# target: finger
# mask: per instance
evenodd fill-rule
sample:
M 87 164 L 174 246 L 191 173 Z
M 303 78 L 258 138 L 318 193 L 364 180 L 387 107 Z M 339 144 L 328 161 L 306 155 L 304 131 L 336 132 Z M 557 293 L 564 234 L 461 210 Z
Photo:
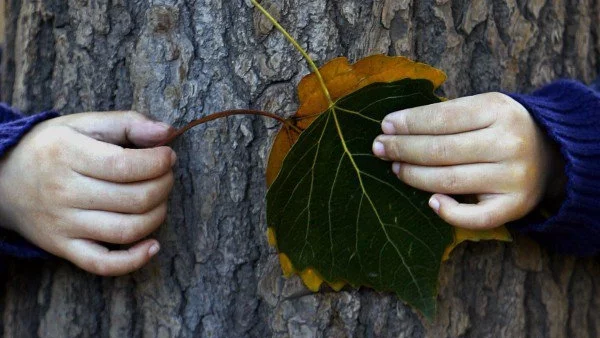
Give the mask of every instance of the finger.
M 155 239 L 150 239 L 140 242 L 126 250 L 115 250 L 111 251 L 99 244 L 89 240 L 81 239 L 75 239 L 69 241 L 65 250 L 64 257 L 82 269 L 95 274 L 103 276 L 117 276 L 129 273 L 139 269 L 147 263 L 160 249 L 159 243 Z
M 74 225 L 71 236 L 78 238 L 90 239 L 90 240 L 116 244 L 128 244 L 136 242 L 149 235 L 157 229 L 162 224 L 166 217 L 167 209 L 166 201 L 145 214 L 125 214 L 93 210 L 76 210 L 75 214 L 72 221 Z
M 72 128 L 99 141 L 121 145 L 134 145 L 140 147 L 148 147 L 156 145 L 167 138 L 174 130 L 170 125 L 160 122 L 151 120 L 147 117 L 134 111 L 117 111 L 113 112 L 94 112 L 71 115 L 65 122 Z
M 489 196 L 476 204 L 466 204 L 460 203 L 451 197 L 439 194 L 434 194 L 430 200 L 429 204 L 443 220 L 452 225 L 458 227 L 477 230 L 490 229 L 497 227 L 521 217 L 518 213 L 519 208 L 515 199 L 509 194 L 501 194 Z
M 509 183 L 511 181 L 506 178 L 506 170 L 495 164 L 471 164 L 442 167 L 429 167 L 395 162 L 392 167 L 398 178 L 407 184 L 418 189 L 436 193 L 451 194 L 468 194 L 491 193 L 499 193 L 508 192 L 510 188 Z
M 498 145 L 498 138 L 484 130 L 449 135 L 381 135 L 374 140 L 373 149 L 374 154 L 384 159 L 420 165 L 431 166 L 494 162 L 503 159 L 502 147 Z
M 167 199 L 173 185 L 173 174 L 169 171 L 168 173 L 154 180 L 138 182 L 126 184 L 119 184 L 85 177 L 81 177 L 73 184 L 77 187 L 72 194 L 65 196 L 66 202 L 70 207 L 89 210 L 95 210 L 133 214 L 143 214 L 153 209 Z
M 176 160 L 175 152 L 170 147 L 162 147 L 142 149 L 126 149 L 119 146 L 98 141 L 81 134 L 73 134 L 70 140 L 72 146 L 65 148 L 65 157 L 73 171 L 89 177 L 107 181 L 124 183 L 148 180 L 161 176 L 170 171 Z
M 439 103 L 407 109 L 389 114 L 382 120 L 382 129 L 385 134 L 412 135 L 433 135 L 452 134 L 476 130 L 486 128 L 495 122 L 496 116 L 495 112 L 481 99 L 474 99 L 474 97 L 466 97 Z

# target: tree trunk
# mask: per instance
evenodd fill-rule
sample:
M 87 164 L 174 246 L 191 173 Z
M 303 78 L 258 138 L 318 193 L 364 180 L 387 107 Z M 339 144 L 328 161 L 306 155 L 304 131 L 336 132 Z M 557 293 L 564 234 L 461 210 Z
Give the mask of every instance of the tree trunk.
M 264 164 L 278 123 L 259 117 L 236 117 L 216 121 L 188 133 L 173 145 L 179 157 L 168 219 L 156 234 L 163 249 L 147 268 L 119 279 L 91 276 L 58 259 L 44 262 L 8 262 L 1 304 L 3 331 L 5 337 L 509 337 L 597 337 L 600 333 L 600 265 L 596 259 L 577 259 L 548 252 L 521 236 L 513 244 L 471 243 L 460 246 L 441 270 L 437 320 L 428 324 L 393 295 L 364 288 L 314 294 L 306 290 L 298 278 L 283 279 L 274 250 L 266 244 Z M 176 125 L 220 110 L 251 107 L 290 116 L 298 105 L 294 86 L 309 71 L 299 55 L 246 0 L 6 0 L 7 35 L 2 72 L 2 99 L 30 113 L 52 108 L 67 113 L 131 108 Z M 436 0 L 272 0 L 269 8 L 319 63 L 343 54 L 354 60 L 375 53 L 404 55 L 443 69 L 449 75 L 441 94 L 450 98 L 493 90 L 528 91 L 563 76 L 589 82 L 600 72 L 600 2 L 596 0 Z

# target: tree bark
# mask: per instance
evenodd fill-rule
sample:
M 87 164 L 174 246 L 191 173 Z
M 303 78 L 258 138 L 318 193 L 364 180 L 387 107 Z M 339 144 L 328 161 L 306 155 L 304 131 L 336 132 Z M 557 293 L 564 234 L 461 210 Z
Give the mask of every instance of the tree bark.
M 4 337 L 511 337 L 597 337 L 600 333 L 600 265 L 596 259 L 581 259 L 553 254 L 518 235 L 514 243 L 471 243 L 460 246 L 441 270 L 437 320 L 427 323 L 393 295 L 364 288 L 314 294 L 306 290 L 298 278 L 283 279 L 274 250 L 266 244 L 264 164 L 278 123 L 259 117 L 236 117 L 215 121 L 191 131 L 173 145 L 179 156 L 168 219 L 156 234 L 163 249 L 150 265 L 131 275 L 118 278 L 102 278 L 90 275 L 61 260 L 30 262 L 8 261 L 0 307 Z M 262 109 L 289 117 L 297 106 L 295 87 L 308 70 L 300 56 L 247 1 L 237 0 L 6 0 L 7 39 L 2 64 L 2 99 L 30 113 L 53 108 L 63 113 L 133 109 L 178 126 L 212 112 L 238 108 Z M 451 98 L 493 90 L 528 91 L 563 76 L 589 82 L 600 73 L 600 2 L 596 0 L 420 0 L 272 0 L 268 7 L 320 64 L 342 54 L 353 60 L 376 53 L 408 56 L 443 69 L 449 76 L 440 94 Z

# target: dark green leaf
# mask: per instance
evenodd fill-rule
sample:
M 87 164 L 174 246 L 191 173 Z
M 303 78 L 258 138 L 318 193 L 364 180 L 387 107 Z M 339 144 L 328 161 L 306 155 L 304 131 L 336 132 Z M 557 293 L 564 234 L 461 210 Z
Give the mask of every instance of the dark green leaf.
M 452 241 L 452 228 L 438 218 L 427 205 L 429 195 L 401 183 L 391 171 L 390 163 L 377 159 L 371 152 L 372 142 L 381 132 L 380 121 L 390 112 L 441 101 L 433 93 L 433 86 L 430 81 L 405 79 L 391 83 L 376 83 L 361 89 L 337 101 L 334 107 L 321 114 L 302 134 L 285 159 L 283 166 L 267 195 L 267 209 L 268 225 L 276 236 L 278 251 L 288 256 L 296 272 L 312 267 L 329 283 L 344 281 L 354 286 L 368 286 L 378 290 L 393 291 L 402 299 L 420 310 L 429 319 L 435 312 L 439 268 L 444 250 Z

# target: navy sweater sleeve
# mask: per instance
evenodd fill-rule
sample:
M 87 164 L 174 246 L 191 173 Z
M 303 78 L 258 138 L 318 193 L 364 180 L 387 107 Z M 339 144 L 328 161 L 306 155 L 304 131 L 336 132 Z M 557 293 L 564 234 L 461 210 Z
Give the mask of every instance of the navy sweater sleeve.
M 55 112 L 46 112 L 31 116 L 25 116 L 15 109 L 10 107 L 3 103 L 0 103 L 0 159 L 14 146 L 19 142 L 22 137 L 38 123 L 59 115 Z M 28 258 L 43 257 L 47 255 L 44 251 L 34 246 L 15 234 L 0 228 L 0 255 L 6 255 L 24 258 Z
M 566 196 L 557 212 L 547 218 L 541 218 L 533 213 L 509 226 L 532 237 L 555 251 L 583 256 L 600 254 L 600 93 L 576 81 L 562 80 L 546 86 L 529 95 L 508 94 L 514 99 L 523 105 L 532 115 L 536 121 L 559 146 L 565 161 L 566 188 Z

